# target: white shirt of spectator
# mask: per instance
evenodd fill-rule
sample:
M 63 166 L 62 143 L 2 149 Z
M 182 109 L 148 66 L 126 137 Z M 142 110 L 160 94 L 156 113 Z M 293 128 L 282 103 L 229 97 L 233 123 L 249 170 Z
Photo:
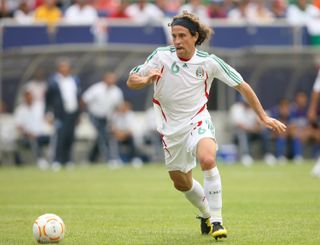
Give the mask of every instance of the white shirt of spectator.
M 30 25 L 30 24 L 34 23 L 34 16 L 32 12 L 28 14 L 26 14 L 22 11 L 18 9 L 14 13 L 14 20 L 18 23 L 24 25 Z
M 314 83 L 313 90 L 314 91 L 319 93 L 320 91 L 320 69 L 319 69 L 316 79 Z
M 241 126 L 245 129 L 255 129 L 257 125 L 258 121 L 259 123 L 257 116 L 252 108 L 246 107 L 243 103 L 239 102 L 238 102 L 234 104 L 233 104 L 230 109 L 230 122 L 232 126 L 237 127 Z
M 67 9 L 65 13 L 64 20 L 66 23 L 71 24 L 93 24 L 98 19 L 98 15 L 96 10 L 91 6 L 90 5 L 86 5 L 81 8 L 80 7 L 78 4 L 74 4 L 68 8 Z
M 178 12 L 181 14 L 184 11 L 188 11 L 186 12 L 192 13 L 198 16 L 200 20 L 206 24 L 209 24 L 210 22 L 209 17 L 208 10 L 205 6 L 201 4 L 201 5 L 195 7 L 190 4 L 186 4 L 182 6 L 181 7 Z
M 60 89 L 61 94 L 64 105 L 64 108 L 67 113 L 71 113 L 75 112 L 78 108 L 77 93 L 77 88 L 74 80 L 71 76 L 65 77 L 59 75 L 60 77 L 58 80 L 58 85 Z
M 25 131 L 35 136 L 39 136 L 43 133 L 44 125 L 44 117 L 43 119 L 44 112 L 44 108 L 43 103 L 41 103 L 37 101 L 34 101 L 31 106 L 25 105 L 27 104 L 22 104 L 18 106 L 15 112 L 15 122 L 16 126 L 21 128 Z
M 116 86 L 108 86 L 102 81 L 97 83 L 90 86 L 84 93 L 82 98 L 87 105 L 88 111 L 92 114 L 97 117 L 104 118 L 104 117 L 111 118 L 115 108 L 123 102 L 123 94 L 120 88 Z
M 164 16 L 164 13 L 155 5 L 150 3 L 146 3 L 144 8 L 142 9 L 140 8 L 138 4 L 132 4 L 127 7 L 125 11 L 128 16 L 133 19 L 135 23 L 144 24 L 150 23 L 156 22 L 154 23 L 159 23 L 163 20 Z
M 27 86 L 29 91 L 31 91 L 32 94 L 34 99 L 38 101 L 40 101 L 44 103 L 45 93 L 47 88 L 47 84 L 46 81 L 38 81 L 32 80 L 28 82 L 26 86 Z
M 259 7 L 257 4 L 258 3 L 252 3 L 248 5 L 247 12 L 247 19 L 249 22 L 258 24 L 263 23 L 269 23 L 273 21 L 274 19 L 274 17 L 271 11 L 265 6 L 260 7 L 262 9 L 259 9 Z
M 112 127 L 117 128 L 115 129 L 126 131 L 126 130 L 130 131 L 134 135 L 135 128 L 137 120 L 137 119 L 133 111 L 127 111 L 129 112 L 122 113 L 116 112 L 112 117 Z
M 299 6 L 292 4 L 288 7 L 287 14 L 287 20 L 292 24 L 298 24 L 303 25 L 315 18 L 319 18 L 320 16 L 320 11 L 318 8 L 311 4 L 307 4 L 306 10 L 304 11 L 303 11 L 297 7 Z
M 232 9 L 228 12 L 228 16 L 227 14 L 229 20 L 234 21 L 240 21 L 238 20 L 246 21 L 248 18 L 248 7 L 245 11 L 244 14 L 244 16 L 238 8 L 234 8 Z

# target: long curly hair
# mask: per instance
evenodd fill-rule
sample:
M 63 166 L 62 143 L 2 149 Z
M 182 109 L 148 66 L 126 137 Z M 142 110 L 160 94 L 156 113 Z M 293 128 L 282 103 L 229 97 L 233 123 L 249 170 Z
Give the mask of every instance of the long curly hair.
M 192 22 L 197 26 L 197 30 L 196 32 L 195 32 L 189 29 L 191 35 L 195 36 L 197 31 L 198 32 L 199 36 L 195 44 L 196 45 L 201 45 L 204 41 L 209 40 L 214 32 L 213 29 L 201 22 L 197 16 L 193 14 L 186 11 L 183 11 L 183 13 L 179 15 L 173 17 L 172 21 L 168 25 L 168 26 L 172 26 L 173 22 L 178 19 L 187 19 L 187 20 Z

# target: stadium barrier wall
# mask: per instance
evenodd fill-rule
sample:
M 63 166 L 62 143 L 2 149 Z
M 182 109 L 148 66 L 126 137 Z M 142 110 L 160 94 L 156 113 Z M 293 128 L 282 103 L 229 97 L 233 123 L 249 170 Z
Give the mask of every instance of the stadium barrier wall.
M 46 25 L 39 24 L 27 25 L 19 25 L 15 23 L 2 21 L 1 23 L 3 32 L 2 37 L 2 47 L 4 50 L 26 46 L 51 45 L 76 44 L 94 44 L 103 45 L 108 44 L 169 45 L 170 39 L 167 23 L 170 22 L 166 19 L 162 25 L 141 25 L 133 24 L 127 21 L 101 21 L 94 25 L 77 25 L 59 24 L 53 28 L 48 29 Z M 316 44 L 305 26 L 293 26 L 283 21 L 260 25 L 250 25 L 247 23 L 234 23 L 219 21 L 212 21 L 211 25 L 215 32 L 214 36 L 209 43 L 210 47 L 223 48 L 244 48 L 260 46 L 301 47 Z

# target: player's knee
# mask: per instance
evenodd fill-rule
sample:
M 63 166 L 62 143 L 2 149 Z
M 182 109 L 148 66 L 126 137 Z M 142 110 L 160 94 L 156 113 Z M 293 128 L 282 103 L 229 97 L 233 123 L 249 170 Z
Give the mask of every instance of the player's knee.
M 201 157 L 200 156 L 199 160 L 202 169 L 210 169 L 216 166 L 216 160 L 214 156 L 208 155 L 206 155 Z
M 185 181 L 174 181 L 174 185 L 175 189 L 177 189 L 179 191 L 184 192 L 190 190 L 192 187 L 192 183 L 189 183 Z

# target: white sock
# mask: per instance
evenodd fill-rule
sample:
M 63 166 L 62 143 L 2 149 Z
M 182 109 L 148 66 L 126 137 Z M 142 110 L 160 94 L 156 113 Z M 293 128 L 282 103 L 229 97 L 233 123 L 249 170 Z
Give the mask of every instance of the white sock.
M 185 196 L 195 207 L 199 209 L 203 218 L 208 218 L 212 215 L 210 215 L 210 210 L 208 202 L 205 196 L 204 191 L 202 187 L 199 182 L 197 182 L 194 178 L 193 180 L 193 184 L 191 189 L 185 192 L 184 191 Z
M 204 175 L 204 189 L 205 195 L 208 201 L 211 212 L 211 222 L 218 222 L 222 223 L 222 194 L 221 181 L 219 171 L 217 167 L 215 167 L 212 169 L 203 171 Z

